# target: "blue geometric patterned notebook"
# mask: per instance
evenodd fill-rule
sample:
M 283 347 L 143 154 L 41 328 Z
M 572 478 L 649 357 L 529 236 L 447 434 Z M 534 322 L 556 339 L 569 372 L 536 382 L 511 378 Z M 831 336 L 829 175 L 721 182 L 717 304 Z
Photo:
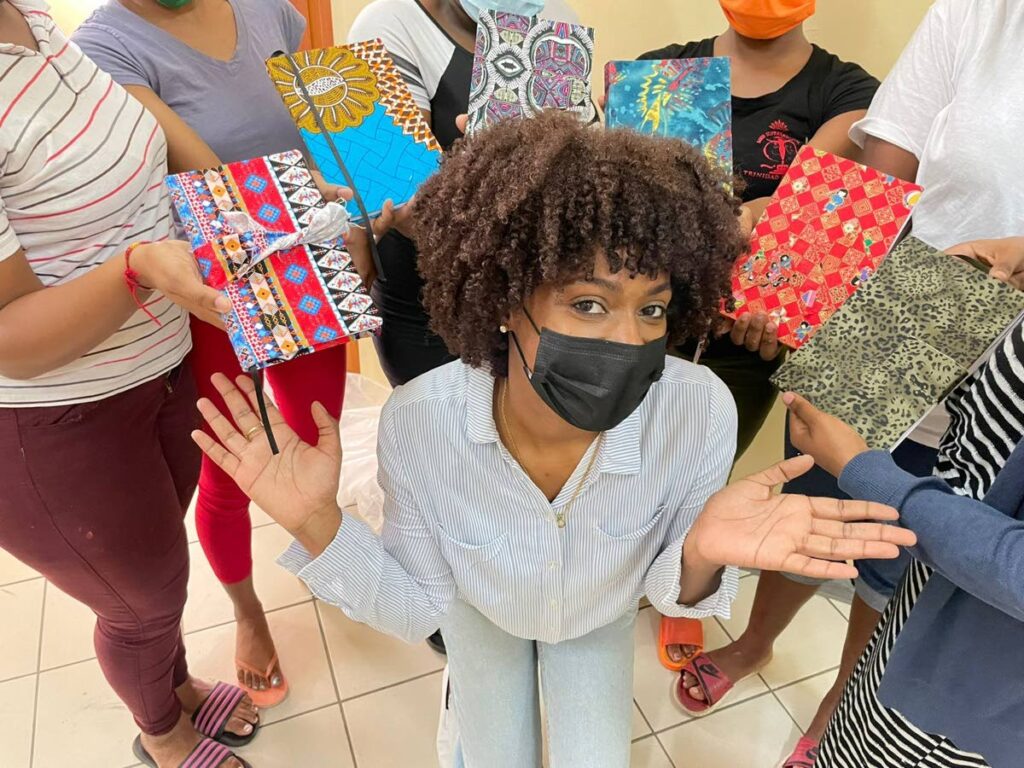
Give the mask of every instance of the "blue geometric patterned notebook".
M 609 128 L 625 127 L 649 135 L 677 138 L 703 151 L 708 160 L 731 176 L 733 172 L 732 135 L 731 69 L 728 57 L 671 60 L 615 61 L 607 63 L 605 71 L 606 95 L 606 123 Z
M 392 60 L 379 39 L 361 43 L 276 56 L 267 62 L 268 72 L 290 112 L 317 167 L 329 183 L 353 188 L 359 197 L 348 206 L 354 220 L 375 216 L 389 198 L 397 207 L 408 202 L 427 178 L 437 171 L 441 149 Z

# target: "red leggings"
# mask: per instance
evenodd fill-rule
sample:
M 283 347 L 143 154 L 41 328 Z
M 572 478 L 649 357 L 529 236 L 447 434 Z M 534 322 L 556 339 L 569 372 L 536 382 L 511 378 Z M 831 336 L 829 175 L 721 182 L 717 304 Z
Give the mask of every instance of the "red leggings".
M 204 455 L 199 481 L 199 490 L 196 509 L 196 525 L 200 542 L 214 573 L 223 584 L 233 584 L 248 578 L 252 572 L 250 501 L 229 477 Z M 319 401 L 336 418 L 340 417 L 346 381 L 347 346 L 341 345 L 268 368 L 265 373 L 276 404 L 288 424 L 307 442 L 315 442 L 319 434 L 310 411 L 313 402 Z M 222 399 L 209 380 L 214 373 L 223 373 L 233 380 L 242 374 L 237 358 L 224 331 L 192 317 L 191 329 L 193 341 L 192 368 L 200 394 L 210 399 L 225 412 Z

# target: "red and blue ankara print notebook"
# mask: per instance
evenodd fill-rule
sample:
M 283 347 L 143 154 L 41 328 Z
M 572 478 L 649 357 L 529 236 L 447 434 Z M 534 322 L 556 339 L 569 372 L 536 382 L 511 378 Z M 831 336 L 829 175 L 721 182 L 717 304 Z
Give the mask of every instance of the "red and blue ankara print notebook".
M 340 233 L 346 230 L 347 216 L 342 205 L 325 203 L 300 152 L 296 150 L 204 170 L 171 175 L 166 180 L 178 219 L 186 233 L 206 284 L 224 291 L 232 303 L 232 311 L 223 318 L 243 371 L 251 372 L 379 331 L 381 318 L 352 263 Z
M 906 226 L 923 188 L 847 159 L 807 146 L 799 151 L 754 230 L 748 252 L 738 259 L 733 269 L 731 305 L 725 307 L 724 315 L 734 319 L 748 313 L 766 313 L 778 326 L 779 341 L 789 347 L 799 348 L 876 272 Z

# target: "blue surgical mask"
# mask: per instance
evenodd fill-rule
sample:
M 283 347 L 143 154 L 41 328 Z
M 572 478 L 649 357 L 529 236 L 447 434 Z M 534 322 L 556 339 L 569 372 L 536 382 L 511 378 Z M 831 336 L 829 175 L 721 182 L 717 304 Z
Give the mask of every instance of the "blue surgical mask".
M 545 4 L 544 0 L 459 0 L 464 10 L 473 19 L 477 21 L 484 11 L 506 11 L 525 16 L 536 16 L 544 9 Z

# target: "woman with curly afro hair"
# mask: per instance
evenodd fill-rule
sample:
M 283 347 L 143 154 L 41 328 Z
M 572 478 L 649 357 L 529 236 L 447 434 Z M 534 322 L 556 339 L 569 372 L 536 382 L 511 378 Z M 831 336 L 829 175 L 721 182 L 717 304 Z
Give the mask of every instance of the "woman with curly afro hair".
M 629 764 L 632 705 L 633 624 L 642 594 L 667 616 L 727 615 L 737 587 L 736 565 L 848 579 L 856 571 L 842 559 L 894 556 L 913 534 L 874 521 L 844 526 L 844 520 L 892 520 L 896 512 L 879 505 L 772 495 L 772 486 L 811 467 L 809 458 L 796 458 L 724 489 L 737 438 L 735 407 L 726 387 L 706 369 L 666 356 L 667 343 L 706 330 L 727 287 L 729 266 L 743 245 L 736 219 L 737 203 L 700 154 L 678 142 L 589 128 L 562 114 L 547 114 L 533 120 L 505 122 L 460 143 L 421 192 L 416 211 L 426 302 L 437 332 L 460 358 L 397 389 L 383 411 L 379 433 L 379 479 L 386 495 L 384 528 L 380 539 L 357 519 L 342 516 L 336 501 L 341 459 L 336 424 L 321 407 L 313 410 L 322 435 L 317 446 L 304 445 L 274 411 L 270 413 L 281 454 L 272 455 L 265 439 L 243 437 L 260 429 L 250 382 L 216 379 L 238 428 L 205 399 L 199 407 L 221 442 L 197 432 L 196 441 L 258 503 L 297 539 L 282 559 L 320 598 L 379 630 L 417 643 L 440 625 L 448 644 L 451 683 L 463 764 L 471 768 L 534 768 L 541 765 L 540 686 L 547 715 L 548 763 L 551 767 L 623 768 Z

